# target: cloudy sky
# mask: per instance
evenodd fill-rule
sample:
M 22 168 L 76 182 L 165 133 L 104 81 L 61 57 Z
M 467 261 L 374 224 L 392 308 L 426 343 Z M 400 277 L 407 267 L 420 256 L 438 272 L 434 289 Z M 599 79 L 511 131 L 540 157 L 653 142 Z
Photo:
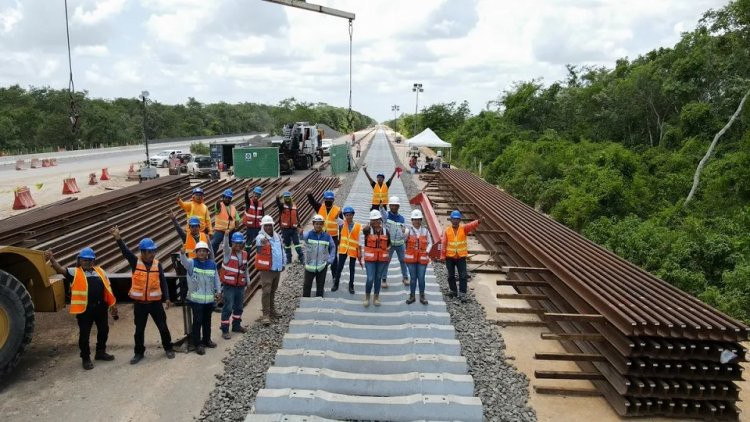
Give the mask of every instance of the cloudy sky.
M 657 47 L 674 45 L 682 31 L 691 30 L 705 10 L 723 7 L 729 0 L 377 0 L 310 0 L 315 3 L 356 13 L 354 24 L 353 107 L 381 121 L 392 117 L 391 105 L 396 104 L 405 112 L 414 112 L 415 97 L 411 90 L 414 81 L 423 83 L 420 107 L 434 103 L 468 100 L 475 113 L 516 81 L 541 78 L 548 83 L 565 77 L 565 64 L 599 64 L 611 66 L 618 57 L 635 57 Z M 203 102 L 254 102 L 274 104 L 288 97 L 346 107 L 348 103 L 348 21 L 255 0 L 68 0 L 75 86 L 98 98 L 135 97 L 143 90 L 149 90 L 153 99 L 169 104 L 184 103 L 190 95 Z M 0 0 L 0 85 L 68 87 L 68 71 L 63 0 Z

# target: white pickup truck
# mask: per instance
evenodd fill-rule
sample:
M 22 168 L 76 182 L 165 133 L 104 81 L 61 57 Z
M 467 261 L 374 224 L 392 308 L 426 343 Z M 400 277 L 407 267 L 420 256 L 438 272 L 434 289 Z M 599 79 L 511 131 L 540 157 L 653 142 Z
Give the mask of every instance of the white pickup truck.
M 177 149 L 173 150 L 165 150 L 153 155 L 149 159 L 151 166 L 165 167 L 169 167 L 169 162 L 171 158 L 173 158 L 179 154 L 182 154 L 182 151 Z

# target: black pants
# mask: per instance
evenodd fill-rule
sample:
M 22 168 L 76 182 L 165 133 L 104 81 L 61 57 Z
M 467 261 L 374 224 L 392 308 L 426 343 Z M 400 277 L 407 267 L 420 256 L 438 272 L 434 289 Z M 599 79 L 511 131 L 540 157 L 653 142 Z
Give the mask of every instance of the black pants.
M 134 341 L 135 342 L 134 353 L 138 355 L 143 355 L 145 351 L 144 339 L 145 328 L 150 314 L 160 334 L 163 347 L 165 351 L 171 350 L 172 346 L 171 335 L 168 328 L 165 311 L 161 302 L 140 303 L 135 302 L 133 306 L 135 328 Z
M 306 270 L 304 277 L 303 293 L 303 297 L 311 297 L 312 282 L 315 280 L 316 286 L 316 297 L 323 297 L 324 289 L 325 282 L 328 266 L 327 264 L 324 268 L 317 272 L 311 272 Z
M 348 254 L 338 254 L 338 267 L 334 278 L 336 285 L 339 282 L 341 274 L 345 265 Z M 352 257 L 349 257 L 349 285 L 353 286 L 354 281 L 354 277 L 356 265 L 356 258 Z
M 459 281 L 458 290 L 459 294 L 466 294 L 467 290 L 467 281 L 468 277 L 467 270 L 466 257 L 457 259 L 449 258 L 445 259 L 446 266 L 448 273 L 448 282 L 450 290 L 455 293 L 457 292 L 456 279 L 456 269 L 458 269 Z
M 108 306 L 103 302 L 96 305 L 88 305 L 86 311 L 76 316 L 79 328 L 79 341 L 80 357 L 83 359 L 90 359 L 90 352 L 89 339 L 92 327 L 95 323 L 97 330 L 97 334 L 96 353 L 102 353 L 106 351 L 106 344 L 108 337 L 109 330 L 108 321 Z
M 202 304 L 198 303 L 190 302 L 193 316 L 191 336 L 192 344 L 197 347 L 200 344 L 207 344 L 211 339 L 211 320 L 215 304 L 213 303 Z

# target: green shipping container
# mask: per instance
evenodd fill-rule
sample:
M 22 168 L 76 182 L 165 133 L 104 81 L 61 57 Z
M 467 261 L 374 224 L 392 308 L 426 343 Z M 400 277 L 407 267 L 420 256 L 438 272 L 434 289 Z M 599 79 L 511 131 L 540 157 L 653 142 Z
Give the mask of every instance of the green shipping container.
M 241 179 L 258 178 L 279 177 L 280 173 L 279 166 L 279 150 L 275 147 L 245 147 L 241 148 L 234 148 L 233 152 L 234 172 L 235 178 Z
M 350 171 L 349 162 L 349 148 L 347 144 L 340 144 L 336 145 L 332 145 L 330 149 L 331 163 L 331 170 L 333 174 L 338 174 L 345 173 Z

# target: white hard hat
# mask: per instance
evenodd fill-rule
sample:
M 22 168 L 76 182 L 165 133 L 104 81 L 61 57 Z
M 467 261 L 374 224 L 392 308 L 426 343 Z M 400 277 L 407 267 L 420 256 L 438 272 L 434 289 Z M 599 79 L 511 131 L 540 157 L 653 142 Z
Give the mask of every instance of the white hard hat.
M 400 205 L 400 201 L 398 196 L 393 196 L 389 198 L 389 202 L 388 205 Z
M 261 224 L 264 225 L 269 225 L 267 224 L 273 225 L 274 223 L 273 217 L 269 216 L 271 215 L 265 215 L 261 220 Z
M 206 242 L 202 241 L 200 241 L 196 244 L 195 249 L 196 251 L 200 249 L 204 249 L 209 250 L 209 246 Z
M 312 219 L 313 222 L 324 222 L 325 220 L 320 214 L 316 214 Z
M 411 212 L 411 219 L 423 219 L 423 215 L 421 211 L 418 209 L 416 209 Z
M 382 215 L 379 211 L 375 210 L 371 210 L 373 211 L 370 211 L 370 220 L 377 220 L 382 219 Z

